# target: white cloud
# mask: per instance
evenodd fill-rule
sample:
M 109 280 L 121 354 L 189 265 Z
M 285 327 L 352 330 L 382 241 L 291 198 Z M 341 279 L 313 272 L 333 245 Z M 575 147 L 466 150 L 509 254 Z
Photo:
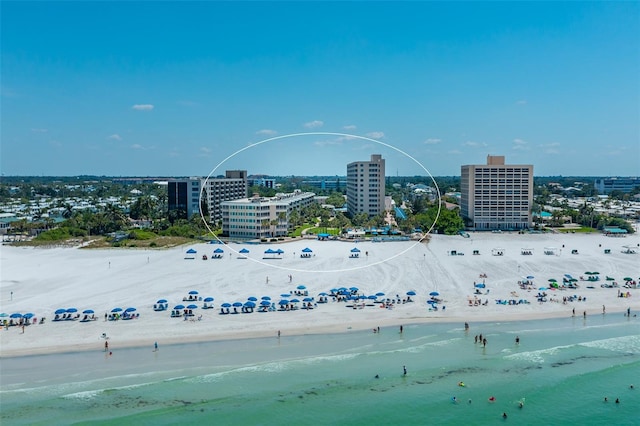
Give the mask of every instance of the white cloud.
M 441 139 L 437 138 L 429 138 L 423 142 L 425 143 L 423 144 L 432 145 L 439 144 L 441 141 Z
M 384 133 L 380 131 L 373 131 L 375 132 L 370 132 L 365 135 L 368 137 L 374 139 L 380 139 L 384 137 Z
M 531 148 L 528 146 L 528 142 L 525 141 L 517 138 L 513 140 L 513 142 L 514 144 L 512 148 L 514 150 L 528 150 Z
M 109 136 L 108 135 L 107 139 L 121 141 L 122 139 L 122 137 L 118 134 L 113 134 Z
M 455 149 L 456 150 L 452 150 L 448 151 L 448 154 L 457 155 L 461 154 L 463 153 L 459 150 Z
M 468 142 L 463 143 L 463 146 L 474 147 L 480 147 L 480 146 L 484 147 L 488 146 L 486 143 L 482 142 L 470 141 L 466 141 Z
M 560 147 L 560 143 L 556 142 L 551 143 L 538 145 L 539 146 L 545 154 L 552 154 L 550 155 L 560 154 L 560 150 L 558 148 Z
M 132 149 L 141 150 L 145 149 L 142 145 L 138 144 L 135 144 L 131 145 L 131 147 Z
M 263 129 L 256 132 L 257 135 L 272 136 L 274 136 L 278 134 L 278 132 L 274 130 L 270 129 Z
M 200 150 L 199 157 L 208 157 L 211 152 L 211 149 L 206 147 L 200 147 L 199 152 Z
M 154 105 L 150 104 L 136 104 L 132 106 L 132 109 L 139 111 L 149 111 L 154 109 Z
M 343 129 L 349 131 L 356 130 L 356 125 L 347 125 L 343 126 Z
M 35 133 L 47 133 L 48 131 L 48 129 L 38 128 L 32 128 L 31 131 Z
M 527 100 L 518 100 L 517 102 L 516 100 L 516 105 L 526 105 L 528 103 Z
M 324 122 L 319 120 L 315 120 L 310 122 L 304 123 L 304 127 L 308 128 L 309 129 L 313 129 L 318 128 L 323 126 Z

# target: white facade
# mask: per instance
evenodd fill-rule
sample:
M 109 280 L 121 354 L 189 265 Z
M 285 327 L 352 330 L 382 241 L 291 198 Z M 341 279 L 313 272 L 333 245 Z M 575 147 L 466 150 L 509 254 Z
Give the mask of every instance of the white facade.
M 379 215 L 385 211 L 385 161 L 381 155 L 373 154 L 370 161 L 356 162 L 347 164 L 347 210 L 352 216 L 361 213 L 366 213 L 370 216 Z
M 246 198 L 230 201 L 225 201 L 220 203 L 222 214 L 222 225 L 223 235 L 233 238 L 242 239 L 257 239 L 287 236 L 289 228 L 289 219 L 291 212 L 309 205 L 314 202 L 315 193 L 297 191 L 289 194 L 278 194 L 274 197 L 258 197 Z
M 461 215 L 470 222 L 470 228 L 477 230 L 510 230 L 527 229 L 531 226 L 532 220 L 531 208 L 533 200 L 533 165 L 505 165 L 504 156 L 487 156 L 487 165 L 462 165 L 461 170 Z

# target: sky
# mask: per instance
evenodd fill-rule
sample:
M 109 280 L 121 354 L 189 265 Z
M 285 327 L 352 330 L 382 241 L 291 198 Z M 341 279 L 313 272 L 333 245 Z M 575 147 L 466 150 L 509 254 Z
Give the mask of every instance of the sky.
M 226 169 L 246 169 L 249 174 L 288 175 L 346 175 L 346 163 L 369 160 L 371 153 L 384 155 L 388 175 L 459 176 L 461 164 L 485 164 L 487 155 L 505 155 L 507 164 L 533 164 L 536 176 L 640 176 L 640 3 L 636 2 L 156 2 L 28 2 L 1 1 L 0 168 L 2 175 L 72 176 L 80 174 L 114 176 L 202 176 L 223 174 Z

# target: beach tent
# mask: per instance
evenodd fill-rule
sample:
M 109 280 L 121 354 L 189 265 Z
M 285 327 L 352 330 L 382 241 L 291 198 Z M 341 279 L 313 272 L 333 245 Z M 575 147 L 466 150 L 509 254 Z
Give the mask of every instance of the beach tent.
M 197 252 L 195 249 L 191 248 L 188 250 L 187 250 L 184 258 L 187 259 L 195 259 L 195 255 Z
M 241 259 L 247 259 L 247 256 L 246 256 L 250 251 L 248 249 L 244 248 L 239 251 L 239 256 L 236 258 Z
M 503 248 L 493 248 L 492 251 L 491 250 L 493 256 L 503 256 L 505 251 L 505 249 Z
M 213 259 L 217 258 L 221 258 L 223 253 L 224 253 L 224 250 L 220 248 L 218 248 L 213 251 L 213 255 L 212 257 Z
M 303 249 L 302 252 L 305 253 L 312 253 L 312 250 L 309 248 L 307 247 Z

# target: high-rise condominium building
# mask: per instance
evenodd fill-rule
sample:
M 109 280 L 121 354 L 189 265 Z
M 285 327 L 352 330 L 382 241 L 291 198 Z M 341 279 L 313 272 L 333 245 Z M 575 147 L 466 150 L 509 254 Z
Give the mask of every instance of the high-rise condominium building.
M 505 165 L 505 157 L 488 155 L 486 165 L 462 165 L 461 170 L 461 214 L 467 221 L 469 228 L 477 230 L 513 230 L 526 229 L 530 227 L 532 220 L 531 208 L 533 200 L 533 165 Z
M 347 212 L 353 216 L 360 213 L 366 213 L 370 216 L 377 215 L 383 213 L 385 209 L 384 199 L 385 195 L 385 161 L 380 154 L 373 154 L 370 161 L 351 162 L 347 166 Z
M 179 211 L 181 217 L 186 218 L 190 217 L 194 214 L 199 214 L 200 210 L 200 197 L 202 192 L 202 198 L 208 209 L 209 216 L 209 220 L 213 221 L 221 219 L 222 215 L 220 205 L 222 201 L 232 200 L 246 197 L 248 190 L 247 172 L 244 170 L 227 170 L 224 177 L 208 178 L 194 177 L 186 179 L 177 179 L 168 181 L 168 207 L 169 211 Z

